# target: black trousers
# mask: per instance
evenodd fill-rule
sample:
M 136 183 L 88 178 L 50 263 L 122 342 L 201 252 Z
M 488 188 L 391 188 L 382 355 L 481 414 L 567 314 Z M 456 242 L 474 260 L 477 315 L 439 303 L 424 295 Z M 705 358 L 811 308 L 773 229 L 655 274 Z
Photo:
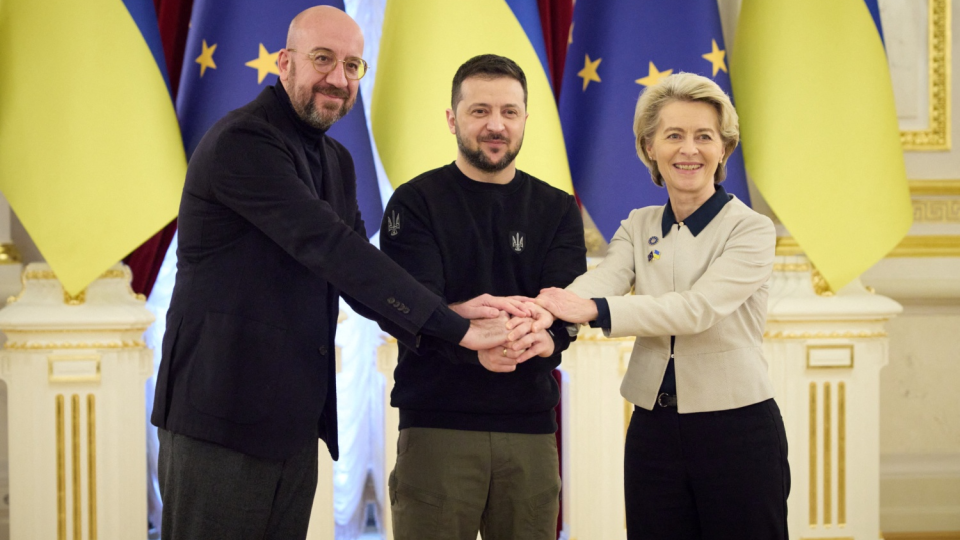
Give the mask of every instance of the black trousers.
M 318 474 L 318 445 L 315 441 L 287 460 L 277 461 L 260 459 L 213 444 L 159 429 L 158 477 L 163 505 L 161 535 L 163 540 L 290 540 L 306 538 Z
M 625 497 L 628 540 L 700 540 L 729 539 L 784 540 L 788 538 L 786 514 L 790 482 L 786 438 L 782 418 L 774 399 L 745 407 L 717 412 L 678 414 L 677 409 L 655 406 L 652 412 L 636 406 L 627 433 L 625 447 Z

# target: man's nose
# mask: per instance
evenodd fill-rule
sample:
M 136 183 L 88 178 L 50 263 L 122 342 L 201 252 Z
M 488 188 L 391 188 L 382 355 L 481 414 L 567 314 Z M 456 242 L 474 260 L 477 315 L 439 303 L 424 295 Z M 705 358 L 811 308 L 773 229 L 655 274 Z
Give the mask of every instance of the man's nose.
M 345 88 L 348 86 L 349 82 L 345 74 L 345 67 L 344 62 L 338 61 L 333 69 L 327 73 L 325 79 L 327 83 L 339 88 Z

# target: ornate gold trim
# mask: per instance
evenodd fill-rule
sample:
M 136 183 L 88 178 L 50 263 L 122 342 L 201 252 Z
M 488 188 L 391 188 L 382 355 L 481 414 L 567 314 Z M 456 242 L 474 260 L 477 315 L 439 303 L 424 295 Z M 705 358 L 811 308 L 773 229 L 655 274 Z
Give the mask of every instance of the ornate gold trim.
M 0 246 L 0 264 L 22 264 L 22 257 L 16 245 L 12 243 L 2 243 Z
M 911 202 L 913 211 L 913 217 L 914 223 L 960 223 L 960 199 L 946 200 L 940 199 L 928 200 L 914 200 Z
M 832 437 L 831 428 L 832 424 L 831 391 L 831 382 L 825 382 L 823 389 L 824 393 L 823 402 L 823 514 L 825 527 L 829 528 L 832 523 Z
M 87 452 L 88 462 L 88 494 L 89 500 L 88 504 L 89 520 L 89 540 L 97 540 L 97 492 L 96 481 L 97 477 L 96 468 L 96 407 L 94 394 L 88 394 L 87 399 L 87 438 L 88 448 Z
M 68 305 L 75 306 L 84 304 L 86 300 L 86 289 L 81 290 L 77 295 L 72 295 L 64 289 L 63 292 L 64 299 L 64 303 Z
M 951 179 L 947 180 L 908 180 L 908 184 L 911 197 L 938 196 L 960 196 L 960 179 L 954 180 Z
M 63 394 L 58 394 L 55 399 L 56 445 L 57 489 L 57 536 L 58 540 L 66 540 L 66 498 L 65 443 L 64 398 Z
M 834 296 L 834 293 L 829 284 L 819 271 L 814 267 L 811 271 L 811 282 L 813 290 L 818 296 L 829 297 Z
M 904 150 L 924 151 L 947 150 L 951 149 L 950 124 L 950 47 L 951 35 L 949 26 L 951 9 L 950 0 L 928 0 L 928 59 L 929 109 L 928 128 L 924 130 L 901 131 L 901 140 Z
M 48 382 L 54 383 L 77 382 L 100 382 L 101 378 L 101 355 L 97 354 L 61 355 L 56 355 L 52 354 L 47 357 L 48 361 Z M 58 362 L 83 362 L 87 362 L 91 361 L 95 362 L 94 374 L 84 375 L 58 376 L 54 374 L 54 364 Z
M 906 236 L 886 257 L 890 258 L 895 257 L 960 257 L 960 235 L 924 235 L 922 236 Z M 803 251 L 793 237 L 778 237 L 776 245 L 776 256 L 789 256 L 802 255 Z
M 817 517 L 817 425 L 817 391 L 815 382 L 809 382 L 809 389 L 809 472 L 808 476 L 809 486 L 809 523 L 810 527 L 815 528 L 818 522 Z
M 64 342 L 42 343 L 30 343 L 11 341 L 6 342 L 3 346 L 4 349 L 17 350 L 37 350 L 60 349 L 141 349 L 146 347 L 145 340 L 139 339 L 137 340 L 129 340 L 106 342 Z
M 9 335 L 12 334 L 54 334 L 75 333 L 79 334 L 96 333 L 116 333 L 120 332 L 141 333 L 145 332 L 150 326 L 134 326 L 136 327 L 118 328 L 54 328 L 44 329 L 30 328 L 24 329 L 8 327 L 4 328 L 0 328 Z
M 778 263 L 773 265 L 773 272 L 810 272 L 812 269 L 812 265 L 805 263 Z
M 846 450 L 845 446 L 846 440 L 846 415 L 845 382 L 840 381 L 837 389 L 838 397 L 838 419 L 837 423 L 838 433 L 837 471 L 838 501 L 838 524 L 840 528 L 845 527 L 847 523 L 846 514 Z
M 73 511 L 73 540 L 82 540 L 81 489 L 81 472 L 80 468 L 81 464 L 80 453 L 80 401 L 78 393 L 71 396 L 72 414 L 72 423 L 71 427 L 72 441 L 72 479 Z
M 887 332 L 882 330 L 876 331 L 847 331 L 841 332 L 837 331 L 833 332 L 788 332 L 780 331 L 770 332 L 768 331 L 764 333 L 764 339 L 817 339 L 840 338 L 852 339 L 853 338 L 876 338 L 887 337 Z

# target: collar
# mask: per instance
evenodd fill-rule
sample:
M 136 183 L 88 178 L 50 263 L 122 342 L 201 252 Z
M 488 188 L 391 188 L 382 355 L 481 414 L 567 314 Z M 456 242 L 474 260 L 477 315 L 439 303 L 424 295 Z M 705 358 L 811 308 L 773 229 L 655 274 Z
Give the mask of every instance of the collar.
M 283 86 L 282 82 L 278 80 L 274 87 L 277 97 L 280 102 L 282 107 L 291 119 L 298 130 L 309 139 L 318 140 L 325 136 L 326 130 L 312 126 L 299 117 L 292 104 L 288 94 Z
M 716 192 L 686 219 L 683 222 L 684 226 L 688 227 L 693 236 L 697 236 L 712 220 L 723 208 L 726 203 L 734 197 L 726 193 L 722 186 L 716 184 Z M 669 199 L 665 206 L 661 222 L 662 236 L 665 238 L 672 229 L 672 225 L 678 224 Z

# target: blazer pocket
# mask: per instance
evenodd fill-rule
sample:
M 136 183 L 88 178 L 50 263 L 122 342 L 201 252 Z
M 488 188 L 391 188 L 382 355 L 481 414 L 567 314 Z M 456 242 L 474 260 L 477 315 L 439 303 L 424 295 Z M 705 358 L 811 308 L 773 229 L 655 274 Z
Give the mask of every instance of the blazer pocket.
M 197 354 L 190 373 L 188 388 L 190 400 L 194 407 L 207 414 L 241 424 L 255 423 L 268 414 L 277 395 L 278 370 L 282 369 L 277 360 L 282 353 L 285 329 L 254 321 L 221 313 L 207 312 L 204 318 Z

